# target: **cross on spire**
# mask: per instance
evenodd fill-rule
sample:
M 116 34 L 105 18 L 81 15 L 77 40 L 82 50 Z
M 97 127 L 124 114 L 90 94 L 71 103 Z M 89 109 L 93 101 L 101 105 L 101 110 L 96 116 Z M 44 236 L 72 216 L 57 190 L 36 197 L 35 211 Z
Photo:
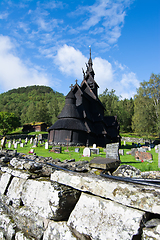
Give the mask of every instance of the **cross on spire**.
M 75 81 L 77 85 L 78 80 L 76 79 Z
M 70 87 L 72 91 L 73 88 L 73 84 L 72 83 Z

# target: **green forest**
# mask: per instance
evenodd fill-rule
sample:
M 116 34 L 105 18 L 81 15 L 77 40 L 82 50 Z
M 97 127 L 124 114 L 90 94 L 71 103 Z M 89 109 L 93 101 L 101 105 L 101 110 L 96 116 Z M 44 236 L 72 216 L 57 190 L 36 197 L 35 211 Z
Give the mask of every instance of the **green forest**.
M 108 116 L 117 115 L 118 120 L 120 124 L 120 131 L 125 133 L 129 133 L 133 132 L 138 134 L 140 136 L 144 135 L 148 136 L 151 135 L 160 136 L 160 74 L 152 74 L 149 80 L 141 82 L 136 94 L 133 99 L 124 99 L 122 100 L 120 96 L 117 96 L 114 89 L 109 92 L 107 88 L 103 93 L 98 96 L 105 108 L 105 115 Z M 13 122 L 13 129 L 26 123 L 37 122 L 46 122 L 49 126 L 53 124 L 57 119 L 58 114 L 60 113 L 65 103 L 65 96 L 61 93 L 55 91 L 49 87 L 45 86 L 38 86 L 28 86 L 10 90 L 4 93 L 0 94 L 0 130 L 4 129 L 4 125 L 10 130 L 7 124 L 8 121 Z

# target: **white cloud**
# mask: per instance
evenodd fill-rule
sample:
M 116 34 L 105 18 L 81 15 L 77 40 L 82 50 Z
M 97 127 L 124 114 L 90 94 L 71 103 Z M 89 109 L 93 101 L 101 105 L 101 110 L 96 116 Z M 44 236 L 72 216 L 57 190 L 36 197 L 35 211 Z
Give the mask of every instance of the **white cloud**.
M 6 12 L 0 14 L 0 19 L 3 20 L 1 19 L 6 19 L 7 18 L 9 14 Z
M 101 40 L 108 40 L 108 43 L 112 44 L 116 43 L 118 39 L 121 35 L 121 30 L 124 24 L 124 19 L 126 15 L 125 9 L 133 2 L 130 0 L 123 0 L 115 1 L 109 0 L 103 1 L 105 0 L 101 0 L 99 1 L 98 1 L 94 4 L 90 6 L 86 7 L 80 7 L 78 12 L 76 9 L 75 13 L 84 14 L 84 12 L 87 12 L 87 18 L 83 21 L 82 22 L 82 26 L 77 28 L 79 30 L 90 30 L 90 32 L 89 33 L 94 35 L 94 31 L 102 33 L 101 34 Z
M 123 99 L 125 98 L 129 98 L 133 97 L 136 93 L 136 90 L 139 86 L 140 85 L 135 73 L 131 72 L 127 73 L 123 73 L 122 75 L 122 78 L 117 85 L 116 89 L 119 95 L 121 95 Z
M 135 73 L 131 72 L 128 71 L 130 70 L 126 67 L 128 66 L 123 65 L 117 61 L 114 61 L 113 67 L 111 63 L 104 59 L 97 57 L 91 60 L 93 60 L 93 68 L 95 72 L 95 80 L 99 86 L 99 93 L 101 93 L 107 88 L 110 92 L 112 88 L 116 91 L 116 95 L 121 96 L 122 96 L 123 99 L 133 97 L 136 92 L 136 88 L 140 87 L 139 86 L 139 81 L 138 81 Z M 64 47 L 59 48 L 59 49 L 56 56 L 54 61 L 58 66 L 60 71 L 65 75 L 77 78 L 82 80 L 82 73 L 81 68 L 84 67 L 84 63 L 89 61 L 88 60 L 79 50 L 77 50 L 73 47 L 66 45 L 62 46 Z M 85 66 L 84 71 L 86 68 Z
M 93 61 L 94 66 L 93 67 L 95 71 L 95 79 L 100 88 L 99 91 L 99 93 L 102 93 L 105 89 L 109 87 L 113 81 L 113 71 L 111 63 L 110 63 L 106 60 L 101 58 L 97 58 L 97 56 Z
M 81 79 L 82 77 L 82 67 L 86 66 L 85 65 L 85 61 L 86 63 L 88 59 L 78 50 L 77 50 L 73 47 L 65 44 L 64 46 L 59 49 L 55 58 L 55 64 L 57 64 L 58 65 L 60 70 L 63 74 L 67 74 L 69 76 L 73 76 L 76 78 Z
M 86 69 L 85 65 L 85 61 L 87 64 L 88 60 L 79 50 L 77 50 L 71 46 L 65 45 L 59 49 L 56 57 L 55 58 L 55 62 L 59 67 L 60 71 L 64 74 L 66 74 L 69 76 L 73 76 L 78 79 L 82 79 L 82 68 L 83 66 L 84 70 Z M 95 79 L 97 83 L 100 87 L 100 92 L 104 91 L 107 87 L 107 85 L 111 83 L 113 79 L 113 73 L 112 66 L 107 60 L 100 58 L 96 57 L 93 61 L 93 68 L 95 72 Z
M 46 75 L 43 73 L 33 68 L 30 68 L 26 65 L 25 65 L 23 61 L 13 53 L 14 46 L 11 41 L 9 37 L 0 35 L 0 84 L 1 88 L 5 91 L 9 89 L 25 86 L 30 85 L 48 85 L 49 81 Z

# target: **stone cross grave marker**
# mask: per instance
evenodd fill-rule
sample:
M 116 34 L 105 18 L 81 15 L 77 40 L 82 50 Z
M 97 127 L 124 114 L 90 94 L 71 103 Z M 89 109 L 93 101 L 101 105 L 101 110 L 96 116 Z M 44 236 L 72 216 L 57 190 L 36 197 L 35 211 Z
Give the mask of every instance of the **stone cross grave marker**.
M 118 143 L 114 143 L 106 144 L 106 158 L 107 158 L 113 159 L 120 160 L 119 153 L 119 143 L 117 142 Z
M 86 157 L 90 157 L 91 156 L 91 152 L 90 148 L 86 147 L 87 148 L 84 148 L 83 152 L 83 156 Z

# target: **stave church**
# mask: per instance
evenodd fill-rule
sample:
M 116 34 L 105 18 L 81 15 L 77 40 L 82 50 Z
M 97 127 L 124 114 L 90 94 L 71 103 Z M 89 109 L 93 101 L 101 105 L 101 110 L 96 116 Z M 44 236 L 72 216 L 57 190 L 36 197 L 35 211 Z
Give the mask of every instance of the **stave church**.
M 104 111 L 105 109 L 98 97 L 98 90 L 99 86 L 94 79 L 95 74 L 93 69 L 93 65 L 91 55 L 91 48 L 90 51 L 90 57 L 86 66 L 86 71 L 83 70 L 83 80 L 79 86 L 76 79 L 75 86 L 71 85 L 71 89 L 67 95 L 65 99 L 65 105 L 61 112 L 58 116 L 58 120 L 48 129 L 48 140 L 50 144 L 57 145 L 90 146 L 94 144 L 100 147 L 105 147 L 107 143 L 119 142 L 120 138 L 119 133 L 119 124 L 116 116 L 104 116 Z

